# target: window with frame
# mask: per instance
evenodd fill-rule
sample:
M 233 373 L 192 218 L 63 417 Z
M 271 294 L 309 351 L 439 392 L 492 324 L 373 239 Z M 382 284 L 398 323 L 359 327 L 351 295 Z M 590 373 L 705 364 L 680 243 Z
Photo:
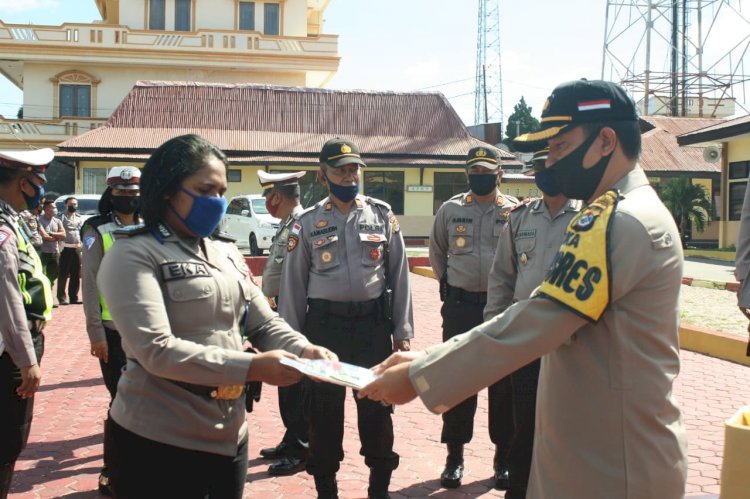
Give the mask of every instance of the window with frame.
M 404 211 L 404 172 L 398 171 L 364 171 L 364 193 L 368 196 L 387 202 L 391 207 L 394 214 L 403 215 Z
M 237 29 L 247 31 L 255 31 L 255 2 L 251 2 L 241 1 L 239 4 L 239 25 Z
M 750 172 L 750 161 L 730 162 L 728 168 L 728 220 L 733 221 L 739 221 L 741 217 L 743 203 L 747 186 L 748 176 Z
M 91 86 L 79 84 L 59 84 L 59 117 L 91 117 Z
M 269 35 L 279 35 L 280 31 L 280 5 L 277 3 L 266 3 L 264 6 L 264 34 Z
M 434 177 L 433 204 L 433 214 L 436 214 L 438 210 L 443 203 L 455 195 L 468 191 L 468 185 L 465 173 L 462 171 L 460 172 L 435 172 Z
M 228 169 L 227 174 L 227 181 L 230 182 L 241 182 L 242 178 L 242 170 L 238 169 Z
M 164 30 L 165 28 L 166 9 L 165 0 L 149 0 L 149 29 L 154 30 Z
M 175 0 L 175 31 L 192 31 L 191 20 L 191 6 L 192 0 Z
M 105 168 L 83 168 L 82 179 L 83 194 L 98 194 L 104 192 L 107 186 L 106 181 L 108 170 Z

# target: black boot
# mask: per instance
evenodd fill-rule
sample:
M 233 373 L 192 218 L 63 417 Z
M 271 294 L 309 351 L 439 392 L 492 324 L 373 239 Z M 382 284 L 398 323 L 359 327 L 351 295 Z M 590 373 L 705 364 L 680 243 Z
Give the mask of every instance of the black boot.
M 505 458 L 496 445 L 496 450 L 494 458 L 494 488 L 498 490 L 507 490 L 509 487 L 509 470 Z
M 331 475 L 315 475 L 314 477 L 317 494 L 319 499 L 338 499 L 338 491 L 335 473 Z
M 440 483 L 443 488 L 456 488 L 460 487 L 464 469 L 463 448 L 463 444 L 459 444 L 447 443 L 448 453 L 445 468 L 440 477 Z
M 101 495 L 111 496 L 112 494 L 110 483 L 108 468 L 104 467 L 101 471 L 98 480 L 98 489 Z
M 6 464 L 0 465 L 0 498 L 5 499 L 8 495 L 13 475 L 14 468 L 15 462 L 11 462 Z
M 368 499 L 390 499 L 388 492 L 388 488 L 391 480 L 392 470 L 380 468 L 371 468 L 370 472 L 368 492 Z

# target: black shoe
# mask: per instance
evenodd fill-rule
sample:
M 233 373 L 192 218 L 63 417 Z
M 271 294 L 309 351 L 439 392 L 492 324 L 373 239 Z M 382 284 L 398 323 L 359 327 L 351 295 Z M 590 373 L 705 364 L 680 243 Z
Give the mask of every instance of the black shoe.
M 319 499 L 338 499 L 338 491 L 335 473 L 331 475 L 314 475 L 314 479 L 317 493 Z
M 447 443 L 448 453 L 445 468 L 442 473 L 440 479 L 441 486 L 445 488 L 456 488 L 460 487 L 464 469 L 463 448 L 463 444 Z
M 498 490 L 507 490 L 509 487 L 509 471 L 507 465 L 500 464 L 495 466 L 494 475 L 494 488 Z
M 65 298 L 58 298 L 58 301 L 60 305 L 68 305 L 69 303 L 69 301 Z
M 262 449 L 260 450 L 260 454 L 263 459 L 276 460 L 284 458 L 288 455 L 291 448 L 286 442 L 283 441 L 275 447 Z
M 76 304 L 80 304 L 81 302 L 80 300 L 76 299 L 70 299 L 69 303 L 72 305 Z
M 109 476 L 107 468 L 103 468 L 99 476 L 98 481 L 98 488 L 99 492 L 103 495 L 110 496 L 112 495 Z
M 284 457 L 279 461 L 269 466 L 268 473 L 271 476 L 287 476 L 295 474 L 300 471 L 304 470 L 305 466 L 305 460 L 294 457 Z
M 379 468 L 371 468 L 369 479 L 368 494 L 368 499 L 390 499 L 388 489 L 392 474 L 392 470 Z

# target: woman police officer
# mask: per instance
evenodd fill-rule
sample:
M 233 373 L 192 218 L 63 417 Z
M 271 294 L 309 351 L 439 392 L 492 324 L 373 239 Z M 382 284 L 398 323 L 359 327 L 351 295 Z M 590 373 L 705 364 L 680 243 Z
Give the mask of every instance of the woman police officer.
M 129 232 L 129 237 L 118 240 L 102 261 L 97 280 L 120 334 L 127 361 L 107 423 L 107 439 L 112 490 L 116 497 L 241 498 L 247 471 L 247 429 L 244 406 L 244 383 L 249 380 L 283 386 L 299 381 L 301 374 L 280 362 L 284 357 L 337 358 L 330 351 L 312 344 L 273 313 L 259 289 L 250 280 L 249 271 L 236 247 L 220 237 L 211 238 L 226 208 L 226 157 L 220 150 L 197 135 L 185 135 L 168 140 L 155 151 L 143 168 L 141 187 L 141 212 L 145 228 Z M 255 354 L 243 352 L 242 330 L 263 353 Z

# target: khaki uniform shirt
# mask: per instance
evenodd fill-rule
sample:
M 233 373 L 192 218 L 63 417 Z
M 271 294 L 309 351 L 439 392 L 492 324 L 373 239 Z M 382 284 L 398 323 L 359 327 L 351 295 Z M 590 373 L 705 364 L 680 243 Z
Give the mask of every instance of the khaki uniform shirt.
M 279 313 L 295 329 L 304 331 L 308 297 L 340 302 L 360 302 L 379 298 L 385 290 L 384 257 L 384 242 L 389 241 L 389 270 L 393 295 L 393 338 L 397 340 L 413 338 L 413 315 L 407 262 L 402 234 L 389 205 L 379 200 L 359 195 L 348 215 L 340 213 L 328 198 L 303 212 L 290 232 L 289 251 L 283 266 L 279 302 Z
M 0 217 L 0 355 L 7 352 L 17 367 L 24 368 L 37 364 L 37 360 L 30 332 L 23 298 L 19 286 L 18 275 L 19 261 L 18 244 L 16 238 L 16 226 L 8 223 Z M 4 211 L 9 219 L 17 219 L 16 213 L 5 201 L 0 200 L 0 211 Z
M 241 328 L 245 325 L 253 345 L 263 350 L 283 349 L 298 355 L 309 343 L 302 335 L 292 329 L 272 311 L 258 288 L 252 283 L 243 257 L 232 243 L 207 239 L 184 240 L 173 234 L 163 225 L 117 241 L 103 259 L 96 282 L 104 295 L 120 335 L 128 361 L 118 385 L 118 392 L 110 410 L 111 417 L 121 426 L 143 437 L 179 447 L 229 456 L 236 454 L 238 444 L 247 436 L 244 397 L 233 400 L 217 400 L 189 391 L 170 380 L 210 387 L 222 385 L 244 385 L 254 354 L 244 352 Z M 198 247 L 202 241 L 205 253 Z
M 508 222 L 501 233 L 489 278 L 487 303 L 484 310 L 484 319 L 488 320 L 504 311 L 514 302 L 529 298 L 533 290 L 541 284 L 563 240 L 568 224 L 580 210 L 581 201 L 570 200 L 552 217 L 543 199 L 539 198 L 526 204 L 518 205 L 510 214 Z
M 72 214 L 68 213 L 64 213 L 61 217 L 62 224 L 66 235 L 66 237 L 63 243 L 63 247 L 76 248 L 81 248 L 81 236 L 80 231 L 83 224 L 82 217 L 76 213 Z
M 750 279 L 747 278 L 750 271 L 750 187 L 746 191 L 742 209 L 740 226 L 737 243 L 736 259 L 735 263 L 736 265 L 734 275 L 737 280 L 743 282 L 738 294 L 739 307 L 750 308 Z
M 487 292 L 488 278 L 500 234 L 506 222 L 511 208 L 516 205 L 517 201 L 498 192 L 494 202 L 487 204 L 478 203 L 474 194 L 467 192 L 453 197 L 442 205 L 436 215 L 430 237 L 429 255 L 431 266 L 440 280 L 447 271 L 447 281 L 449 285 L 471 292 Z
M 262 278 L 262 290 L 265 295 L 270 298 L 275 298 L 279 296 L 280 285 L 282 269 L 282 265 L 288 252 L 287 248 L 289 236 L 293 223 L 297 216 L 304 210 L 301 205 L 297 205 L 290 214 L 279 227 L 269 251 L 269 255 L 264 268 Z
M 466 333 L 427 350 L 427 354 L 412 363 L 409 377 L 426 406 L 434 412 L 443 412 L 538 357 L 543 355 L 539 382 L 532 468 L 527 498 L 682 499 L 687 475 L 687 449 L 685 428 L 673 394 L 673 383 L 680 366 L 678 338 L 678 304 L 683 258 L 679 235 L 672 217 L 649 184 L 639 166 L 613 185 L 623 193 L 610 226 L 610 304 L 599 321 L 594 324 L 551 300 L 539 297 L 519 301 L 500 315 Z
M 39 224 L 37 216 L 26 210 L 24 210 L 18 214 L 26 226 L 28 238 L 36 250 L 40 250 L 43 243 L 43 239 L 39 230 Z

